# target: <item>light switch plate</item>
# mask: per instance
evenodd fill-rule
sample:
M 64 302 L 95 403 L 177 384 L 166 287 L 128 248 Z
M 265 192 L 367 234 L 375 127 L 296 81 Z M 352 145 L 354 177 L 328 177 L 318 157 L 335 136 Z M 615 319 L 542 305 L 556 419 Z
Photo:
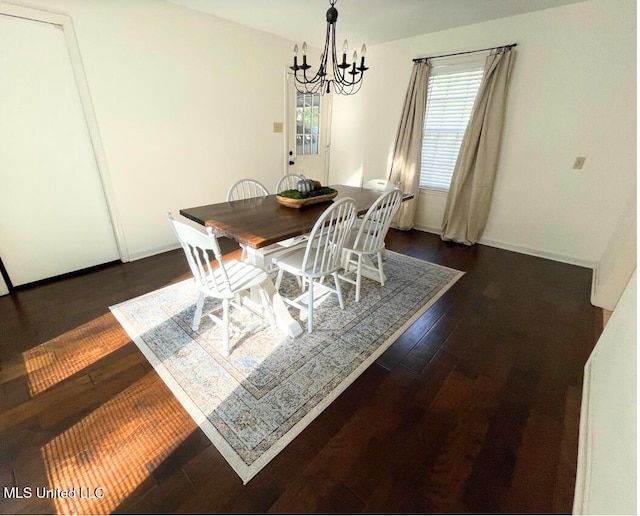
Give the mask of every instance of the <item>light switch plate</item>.
M 575 161 L 574 162 L 573 169 L 582 169 L 586 159 L 585 157 L 576 157 Z

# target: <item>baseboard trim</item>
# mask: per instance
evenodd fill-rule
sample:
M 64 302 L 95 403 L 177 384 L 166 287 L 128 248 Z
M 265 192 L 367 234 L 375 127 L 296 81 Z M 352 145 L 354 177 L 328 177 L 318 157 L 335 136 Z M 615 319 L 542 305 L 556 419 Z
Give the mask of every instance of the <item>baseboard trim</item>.
M 572 265 L 580 266 L 593 269 L 597 266 L 595 262 L 578 258 L 541 250 L 534 249 L 527 247 L 489 239 L 481 238 L 479 244 L 527 255 L 538 257 Z M 414 229 L 439 235 L 441 232 L 440 228 L 436 228 L 419 225 L 414 226 Z
M 159 247 L 154 247 L 153 249 L 149 249 L 135 253 L 130 253 L 128 261 L 132 262 L 137 260 L 141 260 L 144 258 L 149 258 L 153 256 L 171 251 L 175 251 L 176 249 L 180 249 L 180 245 L 177 241 L 176 243 L 167 244 Z M 225 255 L 225 245 L 224 241 L 227 240 L 227 237 L 219 237 L 218 242 L 222 244 L 222 254 Z
M 177 243 L 163 246 L 140 252 L 134 253 L 130 253 L 128 261 L 134 261 L 146 258 L 177 249 L 181 246 Z
M 479 243 L 487 246 L 551 260 L 572 265 L 580 266 L 596 270 L 596 263 L 586 260 L 545 251 L 538 250 L 513 244 L 482 238 Z M 137 253 L 131 253 L 128 261 L 134 261 L 177 249 L 181 246 L 177 244 L 172 244 Z M 413 229 L 434 234 L 440 234 L 440 229 L 420 225 L 416 225 Z

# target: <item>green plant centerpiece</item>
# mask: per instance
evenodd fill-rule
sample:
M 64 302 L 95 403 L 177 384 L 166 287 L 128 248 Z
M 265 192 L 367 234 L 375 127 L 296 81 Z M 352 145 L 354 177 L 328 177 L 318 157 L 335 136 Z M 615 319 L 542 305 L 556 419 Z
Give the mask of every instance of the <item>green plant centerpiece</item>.
M 308 192 L 304 193 L 296 189 L 285 190 L 285 191 L 279 193 L 280 196 L 295 199 L 303 199 L 315 197 L 324 195 L 328 195 L 336 192 L 337 191 L 329 187 L 320 187 L 320 188 L 312 190 Z
M 278 193 L 278 195 L 284 197 L 292 199 L 306 199 L 336 193 L 336 190 L 328 187 L 323 187 L 319 181 L 305 178 L 303 175 L 300 180 L 298 180 L 296 189 L 291 189 Z

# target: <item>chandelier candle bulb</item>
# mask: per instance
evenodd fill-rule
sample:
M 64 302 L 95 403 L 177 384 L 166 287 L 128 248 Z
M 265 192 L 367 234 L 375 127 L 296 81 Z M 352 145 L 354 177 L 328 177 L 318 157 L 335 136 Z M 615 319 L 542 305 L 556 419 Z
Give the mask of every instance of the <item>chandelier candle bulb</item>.
M 337 66 L 342 69 L 346 68 L 349 66 L 347 62 L 346 58 L 348 47 L 348 43 L 346 39 L 345 40 L 343 46 L 342 62 Z

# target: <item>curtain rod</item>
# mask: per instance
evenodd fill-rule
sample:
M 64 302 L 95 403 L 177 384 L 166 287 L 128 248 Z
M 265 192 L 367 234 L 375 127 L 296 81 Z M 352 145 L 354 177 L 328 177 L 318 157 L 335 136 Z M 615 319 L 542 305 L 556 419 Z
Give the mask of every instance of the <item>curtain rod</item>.
M 449 57 L 468 54 L 488 51 L 500 49 L 505 48 L 512 48 L 517 46 L 517 43 L 516 43 L 494 47 L 476 50 L 447 54 L 432 56 L 418 58 L 414 58 L 413 62 L 427 61 L 425 60 L 440 58 L 445 57 Z

